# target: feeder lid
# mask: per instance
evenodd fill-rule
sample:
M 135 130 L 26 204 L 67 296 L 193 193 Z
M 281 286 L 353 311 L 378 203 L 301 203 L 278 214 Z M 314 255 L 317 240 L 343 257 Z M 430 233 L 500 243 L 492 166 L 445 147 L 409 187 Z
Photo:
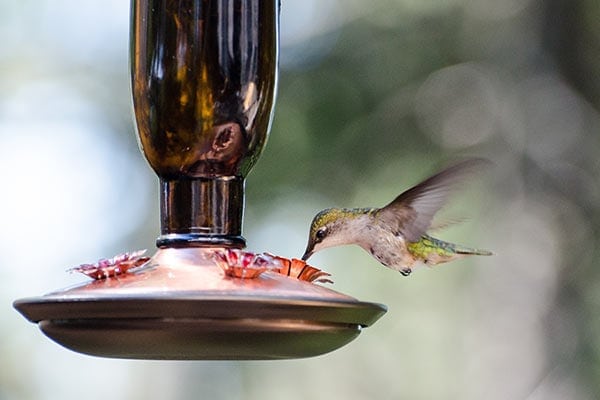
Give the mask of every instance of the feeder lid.
M 30 321 L 39 324 L 40 329 L 54 341 L 74 351 L 104 357 L 150 359 L 278 359 L 316 356 L 336 349 L 355 339 L 362 329 L 376 322 L 387 311 L 384 305 L 363 302 L 316 284 L 268 271 L 252 279 L 227 277 L 212 259 L 213 250 L 204 248 L 160 248 L 146 265 L 134 272 L 94 281 L 38 297 L 17 300 L 13 305 Z

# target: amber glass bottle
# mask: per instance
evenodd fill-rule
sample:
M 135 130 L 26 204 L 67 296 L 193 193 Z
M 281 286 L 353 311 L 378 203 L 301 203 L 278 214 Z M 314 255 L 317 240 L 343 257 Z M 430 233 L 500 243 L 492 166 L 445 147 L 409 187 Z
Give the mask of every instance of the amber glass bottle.
M 161 235 L 158 240 L 159 247 L 211 245 L 244 246 L 244 240 L 241 235 L 244 178 L 255 163 L 265 143 L 271 122 L 277 80 L 279 0 L 132 0 L 131 67 L 134 108 L 141 149 L 161 181 Z

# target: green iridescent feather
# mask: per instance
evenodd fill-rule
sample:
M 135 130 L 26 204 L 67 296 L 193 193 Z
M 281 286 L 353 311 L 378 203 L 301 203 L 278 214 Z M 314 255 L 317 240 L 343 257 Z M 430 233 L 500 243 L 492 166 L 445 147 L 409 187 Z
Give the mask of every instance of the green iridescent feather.
M 437 239 L 424 234 L 418 242 L 407 243 L 407 247 L 410 253 L 414 256 L 421 259 L 427 259 L 433 254 L 444 257 L 449 257 L 456 254 L 475 255 L 493 255 L 490 251 L 464 247 Z

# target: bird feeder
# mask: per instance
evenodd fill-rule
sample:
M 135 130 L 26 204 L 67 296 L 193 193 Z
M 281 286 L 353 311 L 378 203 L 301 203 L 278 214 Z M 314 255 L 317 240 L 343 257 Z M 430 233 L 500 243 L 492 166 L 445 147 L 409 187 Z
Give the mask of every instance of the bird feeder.
M 155 254 L 145 259 L 140 253 L 129 254 L 81 267 L 80 271 L 94 277 L 92 281 L 37 297 L 17 300 L 13 306 L 54 341 L 74 351 L 97 356 L 142 359 L 278 359 L 315 356 L 334 350 L 348 343 L 385 313 L 385 306 L 360 301 L 316 283 L 328 274 L 304 264 L 295 269 L 293 260 L 267 254 L 256 255 L 244 251 L 245 241 L 241 234 L 244 200 L 244 179 L 258 159 L 266 141 L 271 121 L 277 82 L 279 0 L 132 0 L 130 49 L 131 79 L 135 117 L 141 150 L 160 180 L 160 214 L 161 230 Z

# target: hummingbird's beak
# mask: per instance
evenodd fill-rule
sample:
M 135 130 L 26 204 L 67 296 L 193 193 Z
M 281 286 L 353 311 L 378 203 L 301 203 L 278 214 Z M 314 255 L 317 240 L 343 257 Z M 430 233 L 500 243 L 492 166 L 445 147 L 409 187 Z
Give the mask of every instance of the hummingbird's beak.
M 304 254 L 301 259 L 304 261 L 308 260 L 308 258 L 310 258 L 314 252 L 313 253 L 313 248 L 314 246 L 309 242 L 306 249 Z

